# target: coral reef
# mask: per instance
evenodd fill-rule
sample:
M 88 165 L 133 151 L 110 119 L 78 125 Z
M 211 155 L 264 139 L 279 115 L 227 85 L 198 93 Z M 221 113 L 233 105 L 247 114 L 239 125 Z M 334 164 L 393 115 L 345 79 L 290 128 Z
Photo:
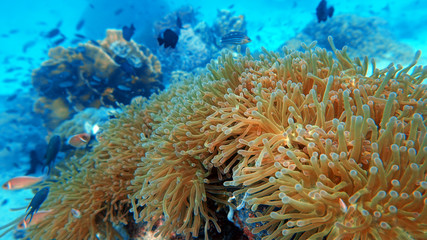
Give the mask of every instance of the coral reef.
M 162 64 L 163 71 L 167 77 L 171 72 L 179 69 L 184 71 L 193 72 L 199 71 L 199 68 L 204 67 L 212 58 L 220 55 L 220 50 L 225 47 L 235 51 L 237 47 L 232 45 L 228 46 L 221 46 L 219 41 L 222 36 L 231 31 L 238 31 L 246 33 L 246 22 L 243 15 L 234 16 L 234 12 L 226 10 L 218 10 L 217 18 L 211 28 L 206 22 L 196 20 L 197 13 L 191 6 L 185 6 L 169 14 L 155 24 L 155 32 L 159 34 L 167 29 L 171 29 L 179 35 L 178 43 L 175 49 L 171 49 L 159 48 L 156 53 Z M 183 28 L 179 29 L 177 26 L 177 21 L 178 15 L 182 22 Z
M 376 17 L 364 17 L 348 14 L 335 16 L 324 23 L 318 23 L 314 21 L 310 22 L 296 37 L 288 41 L 284 44 L 288 47 L 296 49 L 300 48 L 302 42 L 309 43 L 315 40 L 318 41 L 318 45 L 332 51 L 327 40 L 328 36 L 332 36 L 337 47 L 340 49 L 346 46 L 348 54 L 355 57 L 362 57 L 364 56 L 380 58 L 390 61 L 410 62 L 415 51 L 408 45 L 395 41 L 388 27 L 386 20 Z
M 233 11 L 223 9 L 217 11 L 217 18 L 215 21 L 214 25 L 212 26 L 212 30 L 214 35 L 220 38 L 221 37 L 232 31 L 247 33 L 246 25 L 246 21 L 244 15 L 234 16 L 235 12 Z
M 64 168 L 56 180 L 45 182 L 52 192 L 43 208 L 52 210 L 55 214 L 27 231 L 31 239 L 85 239 L 100 234 L 111 239 L 115 232 L 113 225 L 147 221 L 146 229 L 158 231 L 155 235 L 163 237 L 174 236 L 209 238 L 213 232 L 224 230 L 224 223 L 216 216 L 222 211 L 229 210 L 229 220 L 238 219 L 241 227 L 243 219 L 257 239 L 291 239 L 322 238 L 337 239 L 369 238 L 423 239 L 427 233 L 425 221 L 427 212 L 427 183 L 425 177 L 427 170 L 427 134 L 424 117 L 427 112 L 427 86 L 420 83 L 427 77 L 427 67 L 416 66 L 420 52 L 408 67 L 394 64 L 380 71 L 372 60 L 372 74 L 368 75 L 369 58 L 351 60 L 347 53 L 336 49 L 330 38 L 335 57 L 324 49 L 304 45 L 305 52 L 283 49 L 283 54 L 266 51 L 256 59 L 247 51 L 246 55 L 224 54 L 207 66 L 208 72 L 173 83 L 167 90 L 146 100 L 137 98 L 105 126 L 93 151 Z M 71 208 L 81 211 L 81 217 L 77 219 L 70 218 Z
M 45 121 L 48 129 L 52 130 L 63 121 L 72 117 L 72 115 L 89 107 L 98 108 L 102 106 L 116 105 L 116 102 L 128 104 L 133 96 L 149 96 L 157 88 L 162 88 L 161 80 L 162 76 L 160 63 L 157 59 L 146 47 L 139 45 L 132 41 L 129 42 L 123 39 L 121 31 L 117 30 L 107 30 L 107 37 L 102 41 L 97 42 L 91 41 L 72 48 L 55 47 L 49 51 L 50 59 L 44 62 L 41 67 L 33 71 L 32 79 L 34 87 L 41 97 L 35 105 L 35 111 L 41 114 Z

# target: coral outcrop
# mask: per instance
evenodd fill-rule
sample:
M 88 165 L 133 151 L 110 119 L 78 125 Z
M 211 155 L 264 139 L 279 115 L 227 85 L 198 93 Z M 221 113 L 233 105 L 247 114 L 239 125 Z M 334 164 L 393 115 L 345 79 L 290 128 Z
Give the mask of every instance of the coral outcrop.
M 35 106 L 35 111 L 41 114 L 45 121 L 48 129 L 52 130 L 63 121 L 72 117 L 72 115 L 89 107 L 98 108 L 102 106 L 115 106 L 116 102 L 128 104 L 133 96 L 149 96 L 156 88 L 162 88 L 161 80 L 162 76 L 160 63 L 154 55 L 147 48 L 132 41 L 125 41 L 120 30 L 107 30 L 107 37 L 102 41 L 91 41 L 71 48 L 55 47 L 49 51 L 50 59 L 44 62 L 41 67 L 33 71 L 32 78 L 33 84 L 40 97 Z
M 318 41 L 318 45 L 332 51 L 328 42 L 328 36 L 334 37 L 334 42 L 339 50 L 346 45 L 348 54 L 355 57 L 362 57 L 364 56 L 380 58 L 389 61 L 393 61 L 410 62 L 415 52 L 410 46 L 396 41 L 390 31 L 386 20 L 376 17 L 364 17 L 348 14 L 335 16 L 324 23 L 318 23 L 314 21 L 310 22 L 296 37 L 286 42 L 285 45 L 291 48 L 300 48 L 302 42 L 309 43 L 315 40 Z
M 427 86 L 420 83 L 427 77 L 427 67 L 416 66 L 419 51 L 410 66 L 392 65 L 380 71 L 372 60 L 372 74 L 368 74 L 369 59 L 350 59 L 346 52 L 337 50 L 330 40 L 335 55 L 312 44 L 303 52 L 284 49 L 282 54 L 266 51 L 255 59 L 249 52 L 245 55 L 224 54 L 207 66 L 207 73 L 172 84 L 167 90 L 146 100 L 136 99 L 105 126 L 98 145 L 90 152 L 62 172 L 55 181 L 46 182 L 52 193 L 43 207 L 56 213 L 28 231 L 32 239 L 85 239 L 100 234 L 112 239 L 114 224 L 126 225 L 129 221 L 148 222 L 148 229 L 157 228 L 157 236 L 167 237 L 173 234 L 187 238 L 212 236 L 211 232 L 224 230 L 217 218 L 219 211 L 229 210 L 229 220 L 236 219 L 241 212 L 246 211 L 248 216 L 245 220 L 255 237 L 266 239 L 301 239 L 312 238 L 347 239 L 372 238 L 421 239 L 426 236 L 427 192 L 426 172 L 427 144 L 425 117 L 427 110 Z M 82 213 L 80 218 L 69 217 L 72 207 Z

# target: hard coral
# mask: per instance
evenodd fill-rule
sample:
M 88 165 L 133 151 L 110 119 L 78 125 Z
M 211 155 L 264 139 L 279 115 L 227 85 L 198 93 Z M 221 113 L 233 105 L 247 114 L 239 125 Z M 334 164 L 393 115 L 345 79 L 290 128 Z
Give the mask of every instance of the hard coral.
M 51 130 L 64 120 L 69 118 L 75 113 L 89 107 L 96 107 L 114 105 L 118 102 L 128 104 L 133 96 L 148 96 L 152 93 L 154 88 L 161 88 L 161 70 L 160 63 L 154 55 L 146 48 L 131 41 L 124 41 L 120 30 L 107 30 L 107 37 L 99 44 L 95 42 L 89 42 L 74 48 L 57 47 L 50 50 L 49 55 L 50 59 L 42 64 L 41 68 L 34 70 L 32 78 L 34 86 L 41 96 L 34 109 L 45 118 L 47 127 Z

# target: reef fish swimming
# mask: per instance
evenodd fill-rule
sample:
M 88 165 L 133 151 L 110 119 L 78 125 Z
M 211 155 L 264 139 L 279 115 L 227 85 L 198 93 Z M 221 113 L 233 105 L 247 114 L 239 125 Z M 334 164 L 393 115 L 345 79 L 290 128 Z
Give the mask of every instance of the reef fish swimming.
M 24 189 L 29 187 L 44 180 L 44 177 L 21 176 L 13 178 L 12 178 L 2 185 L 2 188 L 6 190 L 15 190 Z
M 44 187 L 36 193 L 32 200 L 27 208 L 26 212 L 28 212 L 25 217 L 23 221 L 27 221 L 28 216 L 30 216 L 30 221 L 29 219 L 28 224 L 30 223 L 33 217 L 33 214 L 37 213 L 38 210 L 47 197 L 49 193 L 49 189 L 48 187 Z
M 59 136 L 57 135 L 53 135 L 55 136 L 52 136 L 48 144 L 46 153 L 45 158 L 46 159 L 45 162 L 44 167 L 48 166 L 48 174 L 50 174 L 50 171 L 53 164 L 60 149 L 61 145 L 61 140 Z
M 331 6 L 328 8 L 327 9 L 327 4 L 326 0 L 321 0 L 321 1 L 317 7 L 316 9 L 316 13 L 318 21 L 318 23 L 323 22 L 321 21 L 326 21 L 329 15 L 329 18 L 331 18 L 333 14 L 334 10 L 333 6 Z
M 35 225 L 39 223 L 45 219 L 46 217 L 52 213 L 52 210 L 47 210 L 43 211 L 43 210 L 41 211 L 36 212 L 38 213 L 33 214 L 33 218 L 30 225 L 30 220 L 22 219 L 21 222 L 18 223 L 17 229 L 21 230 L 33 225 Z
M 175 48 L 178 41 L 179 37 L 175 32 L 170 29 L 166 29 L 163 33 L 164 34 L 160 34 L 157 39 L 160 47 L 163 43 L 164 44 L 164 48 L 169 48 L 167 47 Z
M 251 40 L 245 33 L 236 31 L 232 31 L 224 35 L 221 39 L 221 44 L 227 44 L 242 45 L 251 42 Z
M 67 143 L 68 144 L 72 146 L 77 148 L 81 148 L 86 146 L 90 140 L 91 136 L 89 134 L 85 133 L 80 133 L 82 134 L 77 134 L 72 136 L 68 138 Z
M 130 27 L 124 26 L 122 29 L 122 33 L 123 37 L 126 41 L 130 41 L 132 36 L 133 36 L 135 29 L 134 25 L 132 23 Z

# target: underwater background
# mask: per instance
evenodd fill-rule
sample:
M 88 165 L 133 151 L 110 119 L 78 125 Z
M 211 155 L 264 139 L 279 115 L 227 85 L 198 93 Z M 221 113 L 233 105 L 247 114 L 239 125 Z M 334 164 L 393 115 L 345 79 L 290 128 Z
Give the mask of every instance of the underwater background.
M 197 104 L 200 93 L 188 96 L 194 89 L 203 89 L 211 80 L 240 79 L 247 77 L 241 67 L 253 70 L 259 64 L 243 58 L 248 50 L 255 59 L 273 68 L 285 63 L 307 62 L 317 56 L 318 69 L 335 59 L 337 66 L 332 64 L 312 81 L 325 81 L 316 87 L 304 85 L 304 77 L 295 77 L 301 84 L 302 97 L 288 97 L 293 101 L 310 105 L 304 99 L 314 89 L 318 91 L 319 101 L 326 104 L 328 99 L 322 96 L 328 90 L 333 103 L 335 86 L 336 99 L 344 99 L 346 88 L 350 91 L 350 107 L 334 113 L 322 110 L 331 120 L 310 144 L 312 126 L 321 124 L 315 119 L 306 130 L 310 136 L 292 147 L 300 146 L 311 157 L 310 149 L 320 133 L 339 133 L 338 121 L 350 120 L 349 109 L 366 120 L 360 128 L 371 126 L 356 94 L 367 107 L 372 100 L 349 79 L 367 79 L 363 89 L 373 86 L 372 95 L 383 105 L 370 108 L 372 112 L 385 110 L 387 99 L 397 96 L 396 105 L 388 116 L 395 116 L 403 127 L 396 127 L 389 139 L 402 138 L 398 132 L 406 133 L 409 142 L 379 143 L 379 147 L 389 144 L 388 150 L 377 154 L 383 161 L 400 150 L 403 160 L 405 143 L 412 160 L 398 169 L 418 169 L 410 173 L 386 176 L 388 183 L 400 177 L 401 185 L 412 183 L 413 187 L 399 188 L 410 203 L 403 204 L 409 220 L 402 220 L 406 214 L 398 215 L 389 222 L 379 219 L 376 214 L 397 204 L 390 200 L 371 212 L 381 229 L 370 232 L 365 236 L 391 236 L 409 239 L 427 239 L 426 174 L 426 69 L 427 59 L 427 2 L 419 0 L 409 1 L 328 1 L 322 14 L 317 0 L 286 1 L 282 0 L 256 1 L 181 1 L 109 0 L 40 1 L 18 0 L 1 2 L 0 66 L 0 180 L 3 185 L 0 195 L 0 220 L 1 232 L 10 229 L 1 239 L 25 239 L 25 234 L 33 239 L 106 239 L 121 235 L 126 239 L 150 239 L 150 229 L 160 231 L 161 239 L 201 238 L 222 239 L 280 239 L 290 233 L 301 239 L 328 230 L 331 238 L 341 236 L 340 230 L 331 230 L 333 224 L 313 227 L 294 227 L 284 208 L 278 207 L 277 202 L 285 202 L 286 193 L 298 200 L 304 198 L 285 192 L 285 187 L 273 191 L 273 182 L 278 182 L 286 171 L 274 164 L 259 170 L 265 174 L 250 179 L 264 164 L 251 160 L 259 150 L 260 160 L 272 152 L 287 159 L 299 158 L 275 144 L 273 135 L 266 135 L 272 149 L 267 151 L 265 140 L 259 140 L 259 148 L 251 147 L 258 138 L 238 139 L 254 129 L 240 132 L 233 128 L 240 123 L 224 120 L 230 108 L 230 119 L 241 119 L 231 115 L 243 109 L 260 109 L 260 104 L 232 109 L 234 102 L 246 102 L 229 96 L 250 85 L 250 81 L 233 90 L 210 87 L 214 96 L 207 104 L 222 99 L 214 94 L 222 92 L 226 103 L 208 109 L 225 109 L 212 113 Z M 164 178 L 150 179 L 158 167 L 170 160 L 167 149 L 175 149 L 177 160 L 197 152 L 188 165 L 201 169 L 174 175 L 174 170 L 188 167 L 175 165 L 157 174 L 171 175 L 175 183 L 164 183 Z M 41 211 L 55 207 L 67 211 L 51 210 L 59 215 L 41 216 L 21 227 L 27 209 L 36 192 L 45 187 L 50 189 L 46 202 L 41 201 Z M 349 218 L 353 194 L 365 194 L 338 185 L 348 193 L 334 195 L 335 206 Z M 367 153 L 360 152 L 362 172 L 367 176 L 359 178 L 369 184 L 370 169 L 376 155 L 362 144 Z M 354 128 L 347 125 L 348 156 L 355 158 Z M 190 150 L 179 144 L 196 142 L 195 129 L 205 134 L 202 143 Z M 382 115 L 376 117 L 371 117 L 379 127 L 378 134 L 384 134 L 388 118 Z M 393 183 L 371 194 L 387 194 L 391 199 L 398 189 Z M 200 180 L 204 190 L 178 185 L 192 174 L 197 177 L 188 181 L 190 186 Z M 126 146 L 132 157 L 125 157 L 113 147 L 125 145 L 128 141 L 136 148 Z M 191 211 L 183 210 L 172 220 L 174 211 L 165 203 L 167 198 L 172 207 L 187 206 Z M 327 84 L 330 75 L 344 79 L 340 86 Z M 250 101 L 255 102 L 268 94 L 263 104 L 268 104 L 270 94 L 260 93 Z M 113 202 L 112 208 L 94 204 L 98 199 Z M 307 123 L 290 110 L 294 122 L 302 121 L 294 131 Z M 44 177 L 37 179 L 15 179 L 16 190 L 10 181 L 17 176 Z M 103 188 L 112 190 L 111 198 L 95 195 L 96 191 L 109 192 Z M 108 212 L 99 217 L 87 210 L 97 208 Z M 275 128 L 260 128 L 253 135 L 260 136 Z M 376 73 L 364 56 L 375 59 Z M 234 141 L 228 134 L 235 131 L 237 138 L 235 146 L 228 148 Z M 181 202 L 172 197 L 178 192 L 187 198 Z M 260 200 L 262 195 L 278 195 L 277 199 Z M 78 228 L 95 224 L 94 228 L 78 233 Z M 136 159 L 152 163 L 137 168 Z M 102 170 L 109 180 L 95 178 Z M 395 162 L 388 167 L 384 164 L 385 173 L 399 164 Z M 308 213 L 291 204 L 294 209 L 289 212 Z M 282 60 L 266 51 L 281 52 Z M 66 185 L 75 178 L 83 185 Z M 253 75 L 270 76 L 265 69 Z M 304 174 L 312 170 L 296 164 Z M 224 136 L 207 133 L 210 129 L 214 132 L 224 132 Z M 308 55 L 291 55 L 291 49 Z M 84 196 L 85 201 L 73 202 L 78 196 Z M 301 73 L 307 68 L 289 67 Z M 253 217 L 260 219 L 245 224 L 246 220 Z M 363 130 L 363 137 L 371 136 L 368 130 Z M 348 169 L 348 178 L 357 170 Z M 240 165 L 240 160 L 248 164 L 247 169 Z M 287 90 L 298 91 L 288 83 Z M 85 192 L 94 193 L 92 198 L 86 197 Z M 303 185 L 310 181 L 301 176 Z M 52 142 L 53 136 L 58 136 L 58 142 Z M 198 197 L 196 191 L 207 191 Z M 389 92 L 375 94 L 378 89 Z M 331 159 L 336 156 L 325 150 Z M 300 105 L 288 103 L 293 109 Z M 112 222 L 105 226 L 97 222 Z M 277 81 L 267 89 L 275 88 Z M 149 188 L 145 194 L 140 188 Z M 231 58 L 240 59 L 232 64 Z M 393 227 L 399 230 L 386 232 Z M 44 232 L 61 232 L 57 235 Z M 153 93 L 158 95 L 147 100 Z M 284 125 L 293 125 L 285 120 Z M 356 239 L 364 236 L 355 234 Z

